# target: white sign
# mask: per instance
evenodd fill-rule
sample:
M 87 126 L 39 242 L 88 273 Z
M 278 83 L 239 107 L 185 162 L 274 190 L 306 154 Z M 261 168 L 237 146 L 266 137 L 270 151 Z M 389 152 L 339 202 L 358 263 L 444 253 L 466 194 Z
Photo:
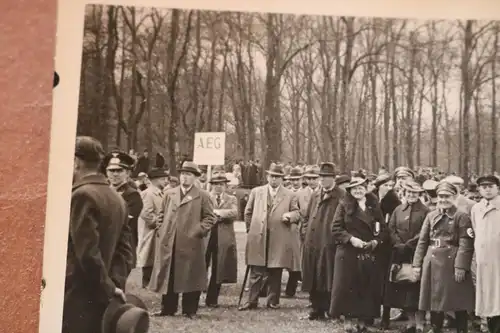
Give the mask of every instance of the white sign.
M 225 132 L 195 132 L 194 149 L 194 155 L 193 162 L 199 165 L 225 165 Z

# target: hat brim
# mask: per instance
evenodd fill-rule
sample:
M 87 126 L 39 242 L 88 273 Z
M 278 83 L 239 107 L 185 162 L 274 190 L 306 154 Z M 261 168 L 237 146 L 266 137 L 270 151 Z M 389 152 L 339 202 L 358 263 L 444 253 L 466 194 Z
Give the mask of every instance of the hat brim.
M 130 166 L 123 164 L 114 164 L 112 165 L 108 165 L 106 168 L 107 171 L 123 169 L 128 170 L 130 169 Z
M 407 191 L 418 193 L 421 193 L 426 191 L 422 188 L 414 188 L 408 187 L 403 185 L 402 188 Z
M 225 180 L 214 180 L 216 181 L 210 180 L 209 183 L 212 184 L 220 184 L 224 183 L 226 184 L 230 182 L 231 181 L 227 179 Z
M 189 168 L 182 168 L 177 171 L 182 172 L 184 172 L 191 173 L 198 177 L 202 175 L 201 174 L 199 171 Z
M 451 195 L 449 196 L 454 196 L 458 194 L 450 190 L 444 189 L 440 189 L 435 191 L 437 195 L 445 193 L 446 194 Z
M 283 173 L 276 172 L 267 170 L 266 173 L 269 175 L 274 176 L 285 177 L 285 174 Z
M 320 172 L 319 175 L 321 177 L 335 177 L 335 174 L 333 173 L 324 172 Z
M 303 177 L 308 178 L 319 178 L 319 174 L 315 174 L 307 173 L 303 175 Z
M 298 180 L 302 178 L 302 176 L 288 176 L 287 178 L 290 180 Z
M 353 188 L 361 185 L 365 185 L 368 181 L 367 179 L 362 180 L 364 181 L 359 181 L 355 183 L 351 184 L 350 184 L 345 188 L 348 189 Z

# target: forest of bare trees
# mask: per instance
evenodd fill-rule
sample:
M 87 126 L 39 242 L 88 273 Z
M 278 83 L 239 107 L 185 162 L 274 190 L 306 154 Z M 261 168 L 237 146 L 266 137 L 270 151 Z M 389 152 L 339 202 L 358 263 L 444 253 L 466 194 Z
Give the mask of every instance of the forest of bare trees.
M 382 165 L 392 168 L 399 165 L 418 166 L 434 166 L 464 175 L 496 170 L 500 162 L 498 156 L 496 95 L 499 23 L 491 21 L 425 21 L 390 19 L 172 10 L 95 5 L 87 7 L 84 32 L 78 126 L 78 134 L 93 135 L 102 141 L 105 146 L 164 152 L 170 167 L 174 170 L 178 154 L 192 154 L 194 133 L 198 131 L 226 131 L 228 159 L 258 159 L 265 165 L 275 160 L 311 163 L 327 160 L 335 162 L 342 171 L 362 167 L 376 171 Z

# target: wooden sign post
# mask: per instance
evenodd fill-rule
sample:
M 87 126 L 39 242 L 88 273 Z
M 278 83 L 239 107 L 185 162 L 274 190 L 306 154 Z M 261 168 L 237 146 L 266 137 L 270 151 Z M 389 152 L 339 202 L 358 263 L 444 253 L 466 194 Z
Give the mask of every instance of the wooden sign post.
M 207 165 L 207 190 L 210 191 L 210 182 L 212 171 L 212 166 L 219 165 L 225 166 L 225 132 L 195 132 L 193 162 L 199 165 Z

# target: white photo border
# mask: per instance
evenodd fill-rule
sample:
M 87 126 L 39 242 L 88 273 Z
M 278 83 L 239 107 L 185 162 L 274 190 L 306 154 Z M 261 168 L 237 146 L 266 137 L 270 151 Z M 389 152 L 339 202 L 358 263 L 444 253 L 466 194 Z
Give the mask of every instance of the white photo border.
M 48 281 L 41 298 L 39 333 L 54 333 L 61 332 L 64 292 L 67 241 L 74 148 L 77 118 L 83 33 L 84 11 L 87 4 L 121 5 L 126 6 L 193 9 L 211 10 L 218 11 L 224 10 L 254 12 L 270 12 L 296 14 L 345 16 L 385 17 L 427 19 L 468 19 L 491 20 L 500 19 L 500 2 L 496 0 L 400 0 L 310 0 L 306 1 L 278 0 L 250 0 L 245 2 L 230 0 L 114 0 L 89 1 L 81 0 L 58 0 L 55 69 L 61 78 L 58 86 L 54 89 L 52 118 L 45 234 L 43 261 L 43 277 Z

